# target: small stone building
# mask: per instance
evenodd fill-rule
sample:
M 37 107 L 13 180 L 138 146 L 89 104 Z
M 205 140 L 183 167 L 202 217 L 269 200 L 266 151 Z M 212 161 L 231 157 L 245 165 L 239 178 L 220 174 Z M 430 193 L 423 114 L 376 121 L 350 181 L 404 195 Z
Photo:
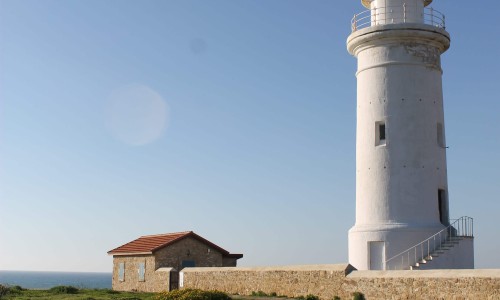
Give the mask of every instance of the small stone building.
M 242 258 L 244 254 L 231 254 L 227 251 L 191 231 L 143 236 L 135 240 L 109 251 L 108 255 L 113 255 L 112 289 L 120 291 L 134 291 L 157 292 L 178 288 L 178 271 L 186 267 L 235 267 L 238 259 Z

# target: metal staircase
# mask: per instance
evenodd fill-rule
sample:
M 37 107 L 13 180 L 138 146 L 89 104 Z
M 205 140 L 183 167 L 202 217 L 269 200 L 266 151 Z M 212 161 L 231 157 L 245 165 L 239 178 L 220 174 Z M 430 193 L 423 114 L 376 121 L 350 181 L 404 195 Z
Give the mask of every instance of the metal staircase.
M 451 249 L 460 243 L 461 239 L 473 237 L 473 218 L 465 216 L 455 220 L 447 227 L 423 241 L 408 249 L 392 257 L 385 261 L 385 270 L 415 270 L 420 268 L 437 258 L 446 254 Z

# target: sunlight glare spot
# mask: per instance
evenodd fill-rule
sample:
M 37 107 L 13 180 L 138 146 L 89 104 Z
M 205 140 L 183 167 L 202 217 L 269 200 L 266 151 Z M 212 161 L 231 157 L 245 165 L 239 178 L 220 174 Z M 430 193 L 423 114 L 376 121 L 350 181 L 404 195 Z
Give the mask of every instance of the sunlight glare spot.
M 159 94 L 147 86 L 139 84 L 125 86 L 115 90 L 110 94 L 108 101 L 108 106 L 106 119 L 107 127 L 113 137 L 127 144 L 137 146 L 148 144 L 160 138 L 166 129 L 168 120 L 168 105 Z

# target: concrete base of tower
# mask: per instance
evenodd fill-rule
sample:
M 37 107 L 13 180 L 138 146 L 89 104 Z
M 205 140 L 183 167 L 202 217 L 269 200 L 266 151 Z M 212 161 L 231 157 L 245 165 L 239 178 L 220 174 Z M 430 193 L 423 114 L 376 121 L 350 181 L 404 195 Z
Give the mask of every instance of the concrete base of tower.
M 461 237 L 456 240 L 454 245 L 445 251 L 443 251 L 437 255 L 434 255 L 431 261 L 428 261 L 424 264 L 420 264 L 417 269 L 421 270 L 440 269 L 474 269 L 474 248 L 473 244 L 474 238 L 472 237 Z
M 359 270 L 374 270 L 407 269 L 419 260 L 429 251 L 434 250 L 433 244 L 429 245 L 429 249 L 422 249 L 418 251 L 423 253 L 416 253 L 402 257 L 393 258 L 393 257 L 423 241 L 445 228 L 443 224 L 434 224 L 430 226 L 420 226 L 412 224 L 372 224 L 368 225 L 356 225 L 349 230 L 349 263 Z

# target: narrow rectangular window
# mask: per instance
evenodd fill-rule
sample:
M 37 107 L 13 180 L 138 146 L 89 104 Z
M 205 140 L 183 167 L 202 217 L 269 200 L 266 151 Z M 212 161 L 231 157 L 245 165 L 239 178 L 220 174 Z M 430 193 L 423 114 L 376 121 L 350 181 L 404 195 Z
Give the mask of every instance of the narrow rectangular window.
M 379 129 L 380 141 L 385 141 L 386 137 L 386 134 L 385 125 L 386 124 L 382 123 L 380 124 L 379 125 Z
M 119 281 L 124 281 L 124 276 L 125 270 L 124 266 L 125 264 L 124 262 L 120 262 L 122 263 L 119 263 L 119 268 L 118 273 Z
M 145 281 L 145 263 L 139 263 L 138 266 L 138 275 L 139 281 Z
M 386 144 L 386 125 L 384 121 L 379 121 L 375 123 L 375 145 L 377 146 Z
M 195 267 L 195 261 L 193 260 L 183 260 L 181 264 L 181 268 L 191 267 Z
M 437 123 L 437 141 L 439 146 L 444 147 L 445 147 L 444 136 L 444 132 L 442 123 Z

